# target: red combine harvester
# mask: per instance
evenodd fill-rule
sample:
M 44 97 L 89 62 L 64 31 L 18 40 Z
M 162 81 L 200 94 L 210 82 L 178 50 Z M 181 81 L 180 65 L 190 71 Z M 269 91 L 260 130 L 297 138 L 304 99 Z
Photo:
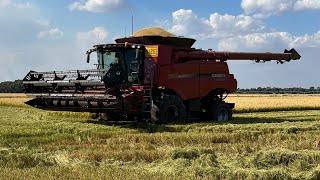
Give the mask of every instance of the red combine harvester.
M 252 60 L 256 62 L 275 61 L 281 63 L 300 59 L 300 55 L 293 49 L 280 53 L 222 52 L 190 48 L 196 40 L 188 38 L 177 37 L 159 28 L 148 28 L 135 33 L 132 37 L 117 39 L 115 44 L 104 44 L 96 45 L 87 52 L 87 62 L 89 63 L 91 53 L 96 52 L 98 61 L 97 69 L 91 70 L 83 70 L 40 72 L 30 71 L 23 80 L 24 86 L 27 94 L 37 97 L 25 103 L 31 106 L 45 110 L 87 112 L 98 113 L 109 119 L 118 120 L 134 120 L 138 119 L 155 123 L 182 123 L 190 119 L 198 117 L 221 121 L 226 121 L 232 118 L 233 103 L 228 103 L 224 101 L 227 94 L 235 92 L 237 88 L 237 82 L 233 74 L 230 74 L 226 61 L 233 60 Z

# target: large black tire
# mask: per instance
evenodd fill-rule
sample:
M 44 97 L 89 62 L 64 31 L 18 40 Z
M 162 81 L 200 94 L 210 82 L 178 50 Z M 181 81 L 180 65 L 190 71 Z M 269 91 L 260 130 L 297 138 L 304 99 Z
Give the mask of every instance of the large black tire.
M 232 120 L 232 111 L 229 105 L 223 102 L 212 102 L 207 110 L 207 118 L 211 120 L 215 120 L 220 122 L 224 122 Z
M 178 97 L 174 95 L 165 95 L 160 101 L 158 104 L 154 104 L 151 108 L 151 121 L 152 123 L 163 124 L 185 123 L 187 117 L 186 108 L 182 100 Z

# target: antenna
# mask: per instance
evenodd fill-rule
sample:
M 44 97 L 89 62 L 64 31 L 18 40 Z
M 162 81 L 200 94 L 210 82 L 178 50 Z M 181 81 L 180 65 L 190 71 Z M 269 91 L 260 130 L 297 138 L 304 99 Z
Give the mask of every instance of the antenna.
M 126 39 L 126 35 L 127 31 L 126 33 L 127 30 L 125 25 L 125 37 Z
M 132 37 L 133 35 L 133 31 L 134 21 L 134 17 L 132 13 Z

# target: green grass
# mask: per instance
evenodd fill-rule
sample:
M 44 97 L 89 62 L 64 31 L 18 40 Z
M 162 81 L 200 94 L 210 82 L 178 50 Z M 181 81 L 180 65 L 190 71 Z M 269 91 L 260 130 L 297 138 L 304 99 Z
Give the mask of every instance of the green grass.
M 295 111 L 260 112 L 235 114 L 233 121 L 228 123 L 206 122 L 195 122 L 179 125 L 147 125 L 131 122 L 101 122 L 92 118 L 91 114 L 85 113 L 53 112 L 39 110 L 16 104 L 11 106 L 0 105 L 0 179 L 320 179 L 320 111 L 315 110 Z

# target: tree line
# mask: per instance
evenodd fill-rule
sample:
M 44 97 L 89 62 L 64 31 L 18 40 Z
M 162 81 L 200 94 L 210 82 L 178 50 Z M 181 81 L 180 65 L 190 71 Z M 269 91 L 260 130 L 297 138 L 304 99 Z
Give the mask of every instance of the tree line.
M 263 87 L 253 88 L 241 89 L 239 88 L 236 92 L 236 93 L 243 94 L 320 94 L 320 87 L 312 87 L 314 86 L 307 88 L 298 87 L 288 88 L 269 87 Z
M 260 87 L 256 88 L 247 88 L 241 89 L 239 88 L 236 92 L 236 93 L 243 94 L 320 94 L 320 87 L 314 87 L 306 88 L 298 87 L 288 88 L 268 87 Z M 14 81 L 10 81 L 0 82 L 0 93 L 23 93 L 24 91 L 22 80 L 16 80 Z
M 24 92 L 23 83 L 22 85 L 22 80 L 16 80 L 14 81 L 10 81 L 0 82 L 0 93 L 22 93 Z

